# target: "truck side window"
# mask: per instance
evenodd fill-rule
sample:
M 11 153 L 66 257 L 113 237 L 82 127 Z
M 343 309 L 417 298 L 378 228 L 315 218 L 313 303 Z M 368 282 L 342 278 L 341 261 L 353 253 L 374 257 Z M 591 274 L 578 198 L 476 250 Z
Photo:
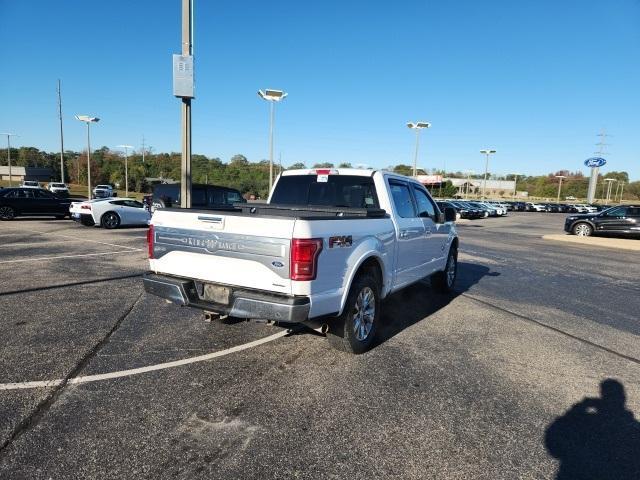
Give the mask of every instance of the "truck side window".
M 409 189 L 409 186 L 405 183 L 393 181 L 390 181 L 389 184 L 395 208 L 400 217 L 407 218 L 416 217 L 416 215 L 413 203 Z
M 429 217 L 427 218 L 435 219 L 436 217 L 435 207 L 427 195 L 425 191 L 418 187 L 414 185 L 412 186 L 416 200 L 418 211 L 418 216 L 424 218 Z

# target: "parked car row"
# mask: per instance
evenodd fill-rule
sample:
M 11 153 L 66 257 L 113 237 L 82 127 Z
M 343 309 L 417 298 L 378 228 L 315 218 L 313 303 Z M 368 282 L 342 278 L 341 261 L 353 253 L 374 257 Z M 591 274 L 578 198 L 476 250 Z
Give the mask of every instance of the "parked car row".
M 131 198 L 120 198 L 109 185 L 97 185 L 93 191 L 96 198 L 91 200 L 72 198 L 46 190 L 34 181 L 31 185 L 0 189 L 0 220 L 10 220 L 20 216 L 52 216 L 58 219 L 68 217 L 85 226 L 99 226 L 110 229 L 128 225 L 148 225 L 153 210 L 152 203 L 154 208 L 174 208 L 180 206 L 180 184 L 159 185 L 154 188 L 154 195 L 145 196 L 143 203 Z M 224 209 L 245 201 L 239 191 L 235 189 L 210 185 L 194 185 L 192 189 L 192 207 L 200 209 Z M 54 189 L 57 184 L 61 188 L 67 185 L 50 183 L 49 187 Z
M 599 211 L 610 207 L 606 205 L 572 204 L 558 203 L 524 202 L 509 202 L 509 203 L 514 211 L 529 212 L 569 213 L 591 213 Z
M 475 219 L 486 218 L 491 216 L 495 217 L 507 215 L 508 211 L 507 205 L 497 202 L 485 202 L 465 201 L 450 199 L 436 202 L 442 211 L 445 208 L 453 208 L 456 212 L 457 219 Z

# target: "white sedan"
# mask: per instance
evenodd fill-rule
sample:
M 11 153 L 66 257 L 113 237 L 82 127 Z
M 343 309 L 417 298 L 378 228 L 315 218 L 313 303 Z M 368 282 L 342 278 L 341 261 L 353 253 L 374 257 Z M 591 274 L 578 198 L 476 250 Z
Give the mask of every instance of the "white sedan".
M 111 229 L 126 225 L 147 225 L 151 217 L 151 213 L 146 209 L 142 203 L 136 200 L 128 198 L 116 198 L 97 199 L 80 202 L 72 202 L 70 208 L 71 217 L 76 221 L 81 223 L 86 226 L 101 226 L 105 228 Z

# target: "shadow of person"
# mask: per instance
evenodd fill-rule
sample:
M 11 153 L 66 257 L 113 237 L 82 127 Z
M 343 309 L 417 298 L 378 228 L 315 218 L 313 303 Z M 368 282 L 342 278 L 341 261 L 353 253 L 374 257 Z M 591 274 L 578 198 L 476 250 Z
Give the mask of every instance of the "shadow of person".
M 560 461 L 557 480 L 580 480 L 584 479 L 611 480 L 623 480 L 640 479 L 640 423 L 635 420 L 633 413 L 625 408 L 626 397 L 623 385 L 614 379 L 605 379 L 600 386 L 601 398 L 585 398 L 571 407 L 564 415 L 556 419 L 547 429 L 545 435 L 545 445 L 549 453 Z

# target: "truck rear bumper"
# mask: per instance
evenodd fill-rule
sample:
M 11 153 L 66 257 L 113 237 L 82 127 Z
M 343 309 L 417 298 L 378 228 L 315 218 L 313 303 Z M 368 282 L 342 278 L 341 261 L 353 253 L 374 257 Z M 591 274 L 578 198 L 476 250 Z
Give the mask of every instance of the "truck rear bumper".
M 146 292 L 168 300 L 179 305 L 197 308 L 229 316 L 241 318 L 269 320 L 290 323 L 300 323 L 307 320 L 310 312 L 310 301 L 308 297 L 297 297 L 274 294 L 259 291 L 230 287 L 229 304 L 216 303 L 203 298 L 201 289 L 203 284 L 190 279 L 150 273 L 146 273 L 143 277 L 143 282 Z

